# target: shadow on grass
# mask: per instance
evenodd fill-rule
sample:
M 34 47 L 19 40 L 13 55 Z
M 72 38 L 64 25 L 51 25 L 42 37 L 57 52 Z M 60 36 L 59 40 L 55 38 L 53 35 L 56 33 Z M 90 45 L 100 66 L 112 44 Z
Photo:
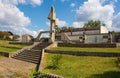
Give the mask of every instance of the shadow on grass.
M 120 71 L 108 71 L 110 72 L 106 72 L 102 74 L 97 74 L 93 75 L 90 77 L 87 78 L 120 78 Z
M 119 56 L 115 62 L 116 66 L 116 67 L 120 69 L 120 58 Z
M 55 67 L 55 66 L 50 65 L 45 68 L 46 69 L 53 69 L 51 70 L 59 69 L 59 67 Z

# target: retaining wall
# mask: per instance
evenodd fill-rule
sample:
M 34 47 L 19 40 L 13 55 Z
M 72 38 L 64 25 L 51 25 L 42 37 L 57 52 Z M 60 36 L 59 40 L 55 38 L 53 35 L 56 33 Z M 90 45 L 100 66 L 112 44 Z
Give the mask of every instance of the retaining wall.
M 7 57 L 9 57 L 9 53 L 5 52 L 0 52 L 0 55 Z
M 32 42 L 23 42 L 11 41 L 13 42 L 9 42 L 9 44 L 21 44 L 32 45 L 34 43 Z
M 114 52 L 90 52 L 76 51 L 67 51 L 53 50 L 45 50 L 46 53 L 50 53 L 63 54 L 71 55 L 82 56 L 95 56 L 108 57 L 120 57 L 120 53 Z
M 77 44 L 65 43 L 58 43 L 58 46 L 67 47 L 93 47 L 106 48 L 113 48 L 117 47 L 115 43 L 109 44 L 110 43 L 98 44 Z

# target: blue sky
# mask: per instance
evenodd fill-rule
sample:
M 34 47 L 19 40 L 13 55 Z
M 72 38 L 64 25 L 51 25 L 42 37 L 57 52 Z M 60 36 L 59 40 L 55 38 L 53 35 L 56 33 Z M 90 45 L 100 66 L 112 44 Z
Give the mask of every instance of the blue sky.
M 47 18 L 50 11 L 52 5 L 54 5 L 57 16 L 59 27 L 64 26 L 72 26 L 77 28 L 83 26 L 85 22 L 92 19 L 95 20 L 100 20 L 104 23 L 106 24 L 107 28 L 111 31 L 120 31 L 120 7 L 120 0 L 0 0 L 0 30 L 5 31 L 5 30 L 10 31 L 17 34 L 30 34 L 34 36 L 37 36 L 39 32 L 45 30 L 49 30 L 49 21 Z

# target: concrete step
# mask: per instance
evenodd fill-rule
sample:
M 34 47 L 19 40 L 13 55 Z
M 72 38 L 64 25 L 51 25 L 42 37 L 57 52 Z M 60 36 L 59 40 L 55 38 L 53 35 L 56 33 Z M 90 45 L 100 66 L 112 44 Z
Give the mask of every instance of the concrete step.
M 39 55 L 19 55 L 17 56 L 13 56 L 16 57 L 20 57 L 23 58 L 21 57 L 32 58 L 37 58 L 37 59 L 41 56 Z
M 34 54 L 39 55 L 42 53 L 40 52 L 24 52 L 16 54 L 19 55 L 19 54 L 22 55 L 30 54 L 33 55 L 31 54 L 36 55 Z
M 40 63 L 39 62 L 39 60 L 30 60 L 19 58 L 12 57 L 15 59 L 28 62 L 36 64 Z
M 37 64 L 40 62 L 42 53 L 42 49 L 49 45 L 51 43 L 42 43 L 40 44 L 39 44 L 31 49 L 29 50 L 24 50 L 24 51 L 17 54 L 12 57 L 12 58 L 24 61 L 32 63 Z
M 26 57 L 15 57 L 13 58 L 20 59 L 18 58 L 23 59 L 33 61 L 38 61 L 40 58 L 41 57 L 37 58 L 32 58 L 28 57 L 30 58 Z

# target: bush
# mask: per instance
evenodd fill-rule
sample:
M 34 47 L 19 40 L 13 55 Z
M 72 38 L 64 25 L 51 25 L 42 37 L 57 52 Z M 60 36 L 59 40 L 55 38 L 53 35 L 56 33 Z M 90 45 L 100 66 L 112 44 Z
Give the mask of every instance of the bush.
M 59 68 L 61 57 L 62 59 L 62 55 L 58 54 L 56 56 L 55 54 L 52 58 L 52 62 L 51 60 L 52 65 L 51 63 L 52 68 L 57 69 L 55 68 Z
M 40 72 L 41 71 L 32 70 L 32 71 L 29 76 L 29 78 L 47 78 L 47 75 Z
M 116 65 L 119 69 L 120 67 L 120 57 L 118 57 L 116 61 L 115 60 L 116 63 Z

